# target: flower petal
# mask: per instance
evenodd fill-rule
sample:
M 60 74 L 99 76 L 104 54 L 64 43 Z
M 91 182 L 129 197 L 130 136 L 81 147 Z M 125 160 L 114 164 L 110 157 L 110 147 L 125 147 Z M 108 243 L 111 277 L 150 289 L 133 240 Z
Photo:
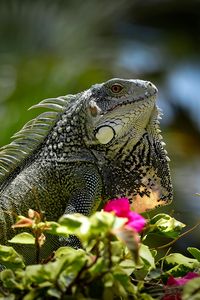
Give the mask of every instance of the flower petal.
M 190 272 L 188 273 L 184 276 L 179 278 L 175 278 L 172 276 L 169 277 L 167 283 L 168 286 L 172 286 L 175 285 L 180 286 L 185 284 L 192 279 L 198 277 L 200 277 L 200 274 L 194 272 Z
M 130 211 L 130 207 L 129 200 L 126 198 L 120 198 L 118 199 L 113 199 L 106 203 L 106 205 L 104 207 L 104 211 L 111 212 L 113 211 L 119 217 L 127 217 L 127 216 Z
M 128 217 L 128 222 L 126 224 L 130 227 L 134 229 L 138 232 L 142 231 L 146 224 L 146 219 L 144 217 L 137 213 L 132 211 L 130 211 L 127 217 Z

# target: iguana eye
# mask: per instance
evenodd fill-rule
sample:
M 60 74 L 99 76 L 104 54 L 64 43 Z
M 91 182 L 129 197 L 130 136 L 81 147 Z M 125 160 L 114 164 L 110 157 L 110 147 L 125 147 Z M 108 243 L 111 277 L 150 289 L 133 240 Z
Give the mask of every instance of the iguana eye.
M 111 91 L 114 93 L 119 93 L 123 88 L 124 87 L 120 84 L 116 83 L 111 86 Z

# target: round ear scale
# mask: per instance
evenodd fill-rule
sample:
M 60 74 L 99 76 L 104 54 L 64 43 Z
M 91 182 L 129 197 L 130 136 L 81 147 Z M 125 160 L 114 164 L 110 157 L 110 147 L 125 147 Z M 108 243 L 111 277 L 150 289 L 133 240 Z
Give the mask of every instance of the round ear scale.
M 100 143 L 101 144 L 107 144 L 114 138 L 115 134 L 114 129 L 112 127 L 108 126 L 104 125 L 106 126 L 102 126 L 97 129 L 96 132 L 95 136 Z

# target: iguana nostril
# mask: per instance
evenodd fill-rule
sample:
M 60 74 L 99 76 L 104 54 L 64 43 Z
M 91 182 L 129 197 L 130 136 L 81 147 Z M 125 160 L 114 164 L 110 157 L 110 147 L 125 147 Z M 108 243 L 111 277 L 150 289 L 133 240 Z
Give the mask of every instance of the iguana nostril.
M 157 93 L 158 90 L 157 90 L 156 86 L 149 81 L 147 83 L 147 88 L 149 88 L 156 93 Z

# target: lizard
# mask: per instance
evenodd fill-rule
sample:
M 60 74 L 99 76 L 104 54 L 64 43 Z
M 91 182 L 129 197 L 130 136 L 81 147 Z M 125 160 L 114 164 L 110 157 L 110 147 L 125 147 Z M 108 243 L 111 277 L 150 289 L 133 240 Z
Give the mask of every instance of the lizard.
M 15 215 L 26 214 L 29 208 L 42 211 L 47 220 L 56 221 L 64 214 L 78 213 L 89 215 L 101 208 L 106 199 L 127 197 L 135 211 L 141 212 L 170 203 L 173 197 L 173 193 L 167 153 L 164 148 L 165 144 L 160 133 L 159 117 L 161 119 L 161 113 L 156 103 L 157 89 L 151 82 L 137 79 L 126 79 L 114 78 L 102 83 L 93 85 L 88 90 L 75 94 L 46 99 L 30 108 L 44 108 L 48 109 L 29 122 L 18 132 L 13 137 L 13 141 L 0 149 L 0 243 L 6 245 L 15 232 L 11 227 L 15 222 Z M 67 242 L 63 239 L 50 235 L 41 250 L 41 257 L 45 258 L 54 250 Z M 27 250 L 28 246 L 15 244 L 15 249 L 24 256 L 25 260 L 29 263 L 35 263 L 35 249 Z M 72 246 L 76 247 L 77 239 L 72 240 Z

